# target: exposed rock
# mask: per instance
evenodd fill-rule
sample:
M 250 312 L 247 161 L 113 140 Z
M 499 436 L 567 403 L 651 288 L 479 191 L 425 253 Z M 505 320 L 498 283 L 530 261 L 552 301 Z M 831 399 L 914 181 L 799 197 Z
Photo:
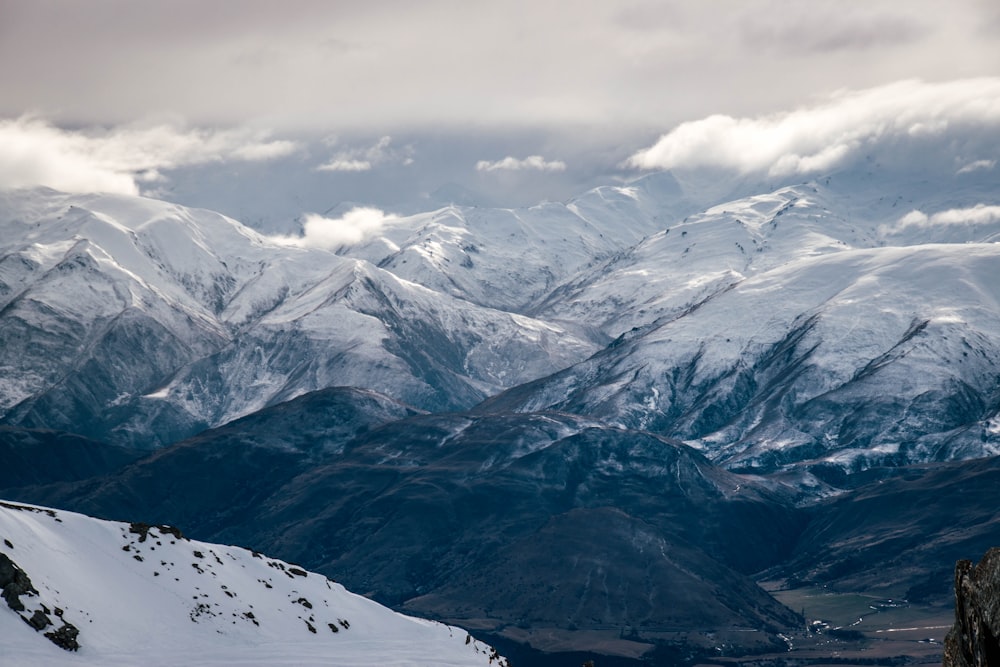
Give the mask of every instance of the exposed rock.
M 1000 547 L 988 550 L 978 564 L 974 565 L 968 560 L 959 561 L 956 566 L 955 579 L 955 625 L 945 638 L 944 667 L 987 667 L 1000 664 Z
M 11 609 L 18 612 L 24 611 L 25 607 L 20 600 L 21 595 L 37 594 L 26 573 L 22 570 L 5 554 L 0 553 L 0 588 L 2 597 Z
M 61 620 L 64 612 L 58 606 L 52 612 L 43 604 L 33 612 L 29 612 L 19 597 L 23 595 L 38 595 L 38 591 L 33 586 L 26 572 L 4 554 L 0 552 L 0 589 L 2 589 L 2 596 L 12 610 L 19 613 L 24 621 L 38 632 L 54 624 L 48 613 L 54 613 Z M 62 626 L 55 630 L 45 633 L 45 637 L 61 648 L 70 651 L 76 651 L 79 647 L 77 640 L 80 631 L 73 625 L 64 620 Z
M 35 610 L 33 614 L 27 621 L 32 627 L 39 631 L 52 624 L 51 619 L 45 614 L 43 610 L 39 609 L 40 610 Z
M 186 539 L 178 528 L 166 525 L 153 525 L 142 522 L 134 522 L 130 524 L 129 532 L 135 534 L 139 535 L 139 542 L 146 542 L 150 528 L 155 528 L 163 535 L 172 535 L 177 539 Z
M 74 651 L 78 650 L 80 645 L 77 641 L 79 630 L 74 625 L 64 622 L 62 626 L 56 630 L 45 633 L 45 637 L 49 638 L 53 643 L 67 651 Z

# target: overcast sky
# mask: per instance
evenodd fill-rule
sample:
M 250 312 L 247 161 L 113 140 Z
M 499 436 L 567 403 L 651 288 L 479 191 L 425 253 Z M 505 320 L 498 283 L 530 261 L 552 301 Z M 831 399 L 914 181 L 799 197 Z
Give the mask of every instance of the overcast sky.
M 737 125 L 788 135 L 780 119 L 822 108 L 844 119 L 836 100 L 848 100 L 855 117 L 901 93 L 914 104 L 957 95 L 945 114 L 968 107 L 980 88 L 989 92 L 978 116 L 999 115 L 995 76 L 1000 76 L 1000 2 L 993 0 L 510 0 L 488 3 L 469 0 L 59 0 L 0 0 L 0 152 L 0 179 L 17 186 L 39 181 L 65 189 L 140 190 L 211 205 L 212 197 L 244 201 L 243 216 L 270 216 L 259 183 L 283 165 L 269 201 L 282 200 L 281 211 L 351 201 L 387 206 L 416 199 L 447 183 L 458 183 L 502 204 L 564 198 L 585 187 L 635 173 L 641 168 L 674 167 L 693 152 L 657 141 L 680 126 L 721 114 Z M 794 156 L 829 161 L 815 146 L 807 156 L 790 148 Z M 703 141 L 707 125 L 685 126 Z M 733 138 L 717 121 L 711 132 Z M 890 105 L 880 111 L 887 120 L 897 109 Z

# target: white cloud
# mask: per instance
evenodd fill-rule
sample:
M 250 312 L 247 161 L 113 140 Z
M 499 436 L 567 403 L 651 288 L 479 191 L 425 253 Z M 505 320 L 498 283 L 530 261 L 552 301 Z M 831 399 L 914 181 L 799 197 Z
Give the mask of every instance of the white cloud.
M 963 174 L 981 170 L 990 170 L 994 168 L 996 164 L 996 160 L 990 160 L 985 159 L 981 160 L 977 160 L 965 165 L 958 170 L 957 174 Z
M 238 147 L 232 151 L 232 157 L 236 159 L 253 162 L 258 161 L 265 161 L 279 158 L 287 156 L 297 151 L 299 146 L 296 142 L 285 140 L 273 140 L 271 141 L 249 143 Z
M 274 236 L 269 239 L 280 245 L 317 248 L 335 250 L 341 246 L 355 244 L 375 235 L 389 222 L 396 219 L 396 216 L 372 207 L 354 207 L 339 218 L 329 218 L 313 213 L 307 213 L 304 217 L 303 232 L 302 236 Z
M 348 148 L 338 151 L 326 162 L 315 169 L 319 171 L 337 171 L 354 172 L 369 171 L 375 166 L 383 164 L 397 164 L 408 165 L 413 163 L 413 146 L 405 146 L 397 149 L 391 146 L 392 138 L 388 136 L 382 136 L 374 145 L 366 147 L 356 147 Z M 331 138 L 324 142 L 331 146 L 337 143 L 336 138 Z
M 864 149 L 878 143 L 924 137 L 934 138 L 960 128 L 989 128 L 995 137 L 1000 127 L 1000 78 L 980 78 L 933 84 L 910 80 L 861 91 L 841 92 L 814 106 L 755 118 L 735 118 L 721 114 L 681 124 L 650 147 L 634 154 L 628 161 L 629 166 L 645 169 L 665 169 L 711 167 L 737 170 L 742 173 L 765 172 L 772 176 L 813 173 L 831 168 Z
M 370 161 L 345 158 L 334 158 L 318 167 L 317 170 L 322 171 L 337 171 L 358 172 L 371 170 L 372 164 Z
M 900 227 L 921 226 L 926 226 L 929 222 L 929 217 L 921 211 L 915 209 L 906 214 L 899 219 L 898 223 Z
M 901 217 L 897 223 L 900 228 L 915 226 L 922 227 L 945 225 L 970 224 L 991 224 L 1000 221 L 1000 206 L 992 205 L 986 205 L 981 203 L 971 208 L 955 209 L 950 209 L 929 215 L 919 210 L 914 210 Z
M 503 170 L 508 171 L 534 170 L 539 171 L 563 171 L 567 168 L 565 162 L 557 160 L 548 161 L 539 155 L 534 155 L 521 159 L 509 156 L 497 161 L 492 162 L 484 160 L 478 161 L 475 168 L 479 171 L 491 172 Z
M 65 191 L 76 192 L 96 191 L 139 194 L 139 184 L 163 180 L 161 170 L 225 160 L 254 161 L 269 160 L 287 155 L 298 149 L 294 142 L 269 140 L 264 132 L 237 129 L 223 130 L 187 129 L 165 124 L 141 127 L 133 126 L 108 130 L 67 130 L 56 127 L 41 119 L 25 116 L 17 119 L 0 119 L 0 143 L 4 148 L 0 153 L 0 186 L 9 188 L 42 185 Z

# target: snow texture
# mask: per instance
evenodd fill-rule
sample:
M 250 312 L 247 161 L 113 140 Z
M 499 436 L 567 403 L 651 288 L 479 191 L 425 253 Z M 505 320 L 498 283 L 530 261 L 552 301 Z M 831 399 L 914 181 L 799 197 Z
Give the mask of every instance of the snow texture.
M 36 592 L 19 597 L 26 609 L 20 613 L 0 605 L 0 660 L 3 664 L 123 666 L 144 665 L 336 665 L 410 667 L 430 664 L 459 667 L 506 664 L 494 650 L 455 627 L 401 615 L 348 591 L 325 577 L 244 549 L 189 540 L 172 528 L 103 521 L 77 514 L 2 501 L 0 505 L 0 552 L 26 572 Z M 79 630 L 77 651 L 66 651 L 47 639 L 24 620 L 41 609 L 56 627 L 68 622 Z

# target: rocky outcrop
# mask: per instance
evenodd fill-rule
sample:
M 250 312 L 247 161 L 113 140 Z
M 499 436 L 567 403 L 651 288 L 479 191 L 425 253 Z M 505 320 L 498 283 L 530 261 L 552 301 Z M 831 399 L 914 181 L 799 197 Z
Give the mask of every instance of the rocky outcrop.
M 32 610 L 26 607 L 20 596 L 37 597 L 38 593 L 27 574 L 12 560 L 5 553 L 0 553 L 0 589 L 8 607 L 19 614 L 26 623 L 39 632 L 55 624 L 49 616 L 50 610 L 43 604 L 39 604 L 40 608 Z M 62 609 L 56 608 L 54 613 L 63 623 L 58 629 L 44 633 L 44 636 L 61 648 L 70 651 L 79 650 L 78 636 L 80 631 L 72 624 L 62 619 Z
M 968 560 L 959 561 L 956 566 L 955 579 L 955 625 L 946 637 L 943 665 L 947 667 L 986 667 L 1000 665 L 1000 548 L 991 548 L 975 566 Z
M 18 613 L 26 609 L 20 598 L 23 595 L 37 595 L 37 591 L 33 587 L 30 580 L 24 571 L 5 554 L 0 553 L 0 589 L 2 597 L 10 608 Z

